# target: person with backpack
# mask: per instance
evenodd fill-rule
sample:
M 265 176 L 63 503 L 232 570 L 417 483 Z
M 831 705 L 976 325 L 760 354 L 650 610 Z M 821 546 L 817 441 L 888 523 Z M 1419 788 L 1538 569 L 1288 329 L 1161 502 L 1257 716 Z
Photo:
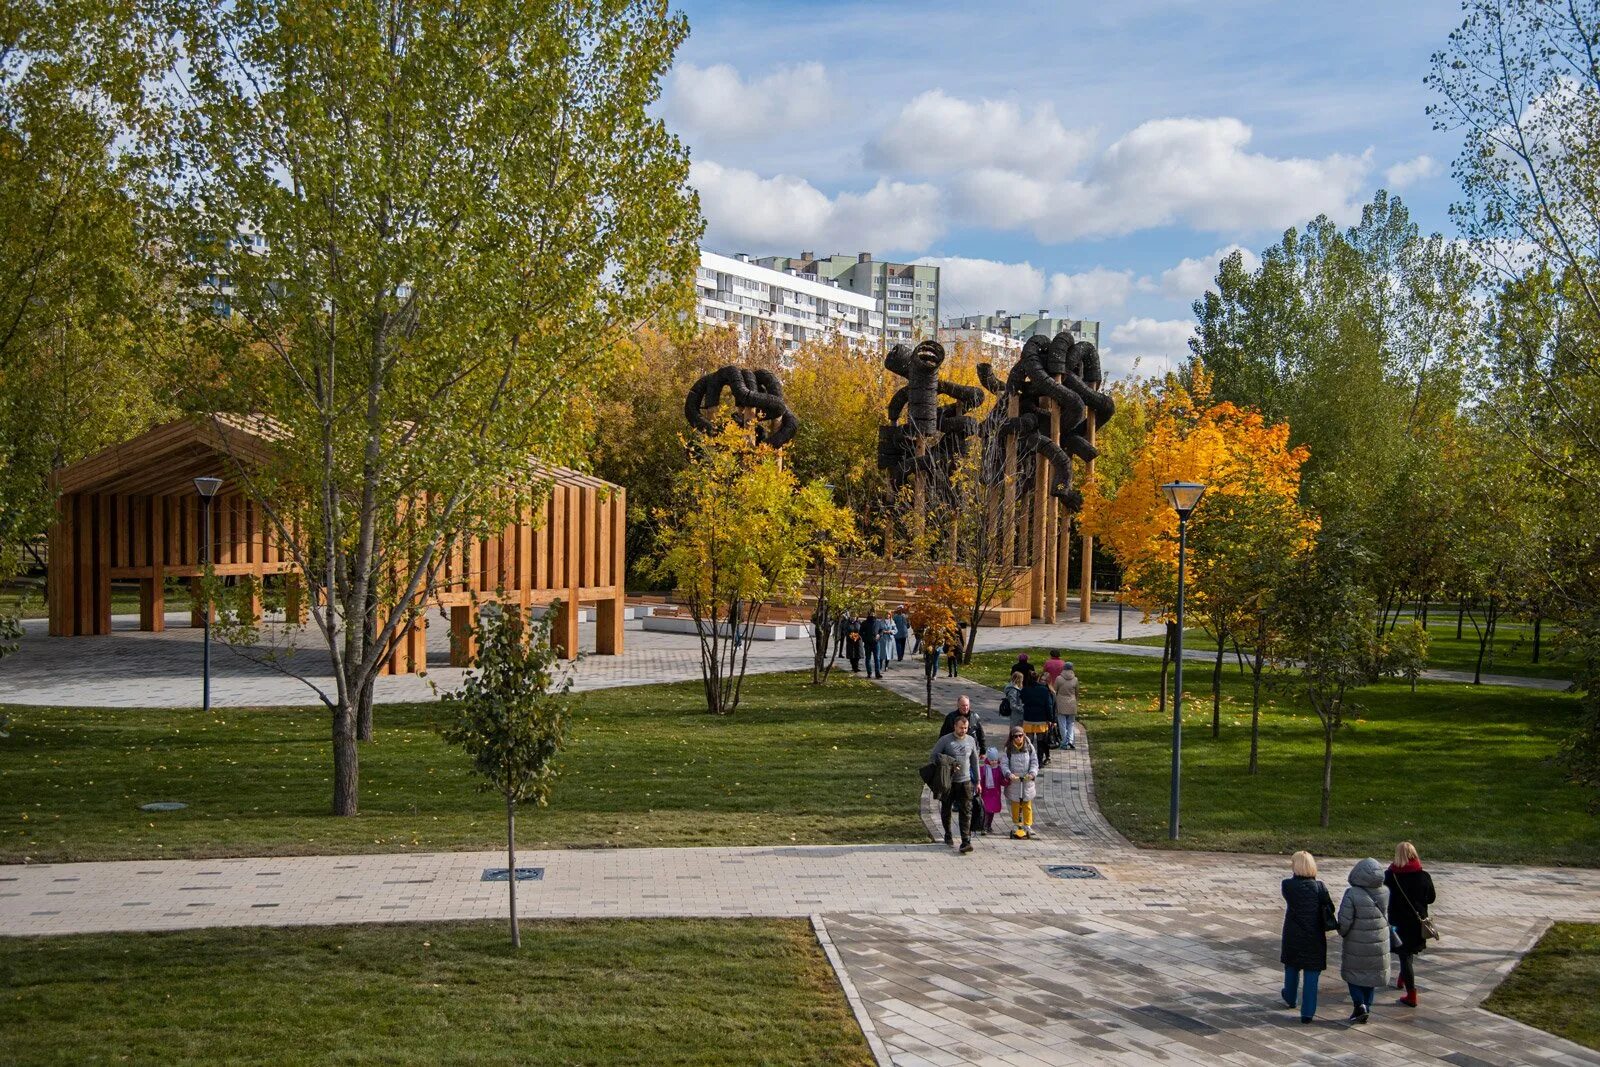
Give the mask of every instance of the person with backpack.
M 1009 726 L 1021 726 L 1024 710 L 1021 698 L 1021 694 L 1024 683 L 1024 674 L 1019 671 L 1013 671 L 1008 684 L 1003 691 L 999 712 Z
M 1390 957 L 1389 892 L 1384 885 L 1384 869 L 1377 860 L 1369 857 L 1358 862 L 1348 876 L 1349 885 L 1341 901 L 1337 915 L 1338 929 L 1343 941 L 1341 976 L 1347 983 L 1354 1006 L 1349 1022 L 1364 1024 L 1369 1021 L 1376 988 L 1387 985 L 1390 979 Z
M 1025 677 L 1025 684 L 1021 693 L 1023 709 L 1023 729 L 1036 749 L 1039 767 L 1043 768 L 1049 764 L 1049 732 L 1055 721 L 1055 704 L 1053 694 L 1040 677 L 1029 672 Z
M 1284 967 L 1283 1001 L 1291 1008 L 1299 1007 L 1302 1024 L 1310 1024 L 1316 1015 L 1320 974 L 1326 967 L 1326 932 L 1337 926 L 1337 919 L 1328 889 L 1317 877 L 1317 867 L 1314 857 L 1307 851 L 1297 851 L 1291 858 L 1292 877 L 1282 880 L 1281 891 L 1287 905 L 1282 930 L 1280 961 Z
M 1399 985 L 1406 990 L 1399 1003 L 1411 1007 L 1418 1007 L 1414 968 L 1414 957 L 1425 948 L 1427 939 L 1436 935 L 1428 915 L 1429 907 L 1435 900 L 1435 889 L 1430 875 L 1423 869 L 1416 847 L 1409 840 L 1397 844 L 1394 862 L 1384 874 L 1384 885 L 1391 892 L 1389 917 L 1397 943 L 1395 951 L 1400 961 Z

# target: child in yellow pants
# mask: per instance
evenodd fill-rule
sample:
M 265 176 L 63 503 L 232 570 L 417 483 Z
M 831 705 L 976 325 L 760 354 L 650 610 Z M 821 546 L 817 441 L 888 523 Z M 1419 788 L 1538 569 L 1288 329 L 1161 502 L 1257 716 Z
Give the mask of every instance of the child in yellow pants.
M 1001 770 L 1006 779 L 1005 796 L 1009 804 L 1015 828 L 1012 835 L 1015 839 L 1032 837 L 1033 803 L 1036 793 L 1036 780 L 1039 769 L 1038 756 L 1020 724 L 1011 727 L 1007 743 L 1001 755 Z

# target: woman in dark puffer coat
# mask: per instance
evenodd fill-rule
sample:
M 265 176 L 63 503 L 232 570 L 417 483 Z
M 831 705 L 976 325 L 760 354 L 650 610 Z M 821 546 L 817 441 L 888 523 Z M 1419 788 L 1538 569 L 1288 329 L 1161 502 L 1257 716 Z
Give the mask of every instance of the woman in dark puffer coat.
M 1337 916 L 1339 931 L 1344 940 L 1340 974 L 1348 984 L 1354 1005 L 1350 1022 L 1367 1023 L 1377 987 L 1386 986 L 1390 979 L 1389 891 L 1384 887 L 1384 869 L 1376 859 L 1366 858 L 1356 864 L 1348 876 L 1349 886 L 1342 899 Z
M 1399 941 L 1397 952 L 1400 962 L 1400 983 L 1407 993 L 1399 1002 L 1412 1008 L 1418 1005 L 1414 971 L 1414 957 L 1426 947 L 1421 920 L 1429 914 L 1429 907 L 1435 900 L 1435 892 L 1431 876 L 1423 869 L 1417 851 L 1411 842 L 1403 841 L 1396 848 L 1395 860 L 1385 873 L 1384 884 L 1390 891 L 1390 919 Z
M 1299 1006 L 1302 1024 L 1312 1022 L 1316 1012 L 1320 974 L 1326 967 L 1326 932 L 1335 913 L 1331 898 L 1324 884 L 1316 878 L 1318 866 L 1310 852 L 1298 851 L 1291 858 L 1293 877 L 1282 880 L 1282 893 L 1287 905 L 1283 926 L 1281 960 L 1286 975 L 1281 997 L 1290 1008 Z M 1302 971 L 1304 975 L 1303 993 L 1300 988 Z

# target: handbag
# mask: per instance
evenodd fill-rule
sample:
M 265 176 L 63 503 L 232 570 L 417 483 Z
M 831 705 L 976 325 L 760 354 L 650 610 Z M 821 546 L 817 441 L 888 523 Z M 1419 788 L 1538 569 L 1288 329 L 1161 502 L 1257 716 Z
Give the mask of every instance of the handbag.
M 919 776 L 936 798 L 942 798 L 940 769 L 938 763 L 934 761 L 927 764 L 919 769 Z
M 1331 900 L 1324 886 L 1322 890 L 1321 903 L 1321 924 L 1324 932 L 1330 932 L 1338 929 L 1338 922 L 1337 913 Z
M 1424 941 L 1440 939 L 1440 935 L 1432 918 L 1421 914 L 1412 903 L 1400 882 L 1397 875 L 1394 880 L 1396 887 L 1407 904 L 1418 918 L 1421 931 Z

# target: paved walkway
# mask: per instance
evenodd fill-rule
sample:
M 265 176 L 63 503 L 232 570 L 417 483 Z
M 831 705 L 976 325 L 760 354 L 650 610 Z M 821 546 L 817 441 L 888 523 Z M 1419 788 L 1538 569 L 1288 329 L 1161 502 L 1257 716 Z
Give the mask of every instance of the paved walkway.
M 97 637 L 51 638 L 43 620 L 29 620 L 18 652 L 0 661 L 0 704 L 99 707 L 197 707 L 200 702 L 201 631 L 187 626 L 188 614 L 168 613 L 168 630 L 159 634 L 138 631 L 136 616 L 116 616 L 112 634 Z M 314 631 L 267 624 L 262 646 L 242 653 L 213 642 L 213 704 L 220 707 L 314 706 L 320 702 L 316 692 L 290 670 L 332 693 L 331 667 Z M 575 689 L 582 690 L 699 679 L 699 643 L 693 635 L 645 631 L 639 622 L 626 623 L 625 654 L 618 656 L 585 655 L 575 667 Z M 1094 624 L 1066 623 L 979 631 L 979 649 L 1030 647 L 1102 647 L 1121 652 L 1135 646 L 1105 644 L 1116 635 L 1116 613 L 1100 612 Z M 425 701 L 460 684 L 463 670 L 449 666 L 448 628 L 434 619 L 428 630 L 429 671 L 427 677 L 412 675 L 379 678 L 375 692 L 380 703 Z M 752 643 L 748 670 L 763 673 L 810 669 L 812 653 L 808 639 Z M 580 648 L 594 648 L 594 624 L 581 624 Z M 1124 630 L 1131 635 L 1158 631 L 1126 618 Z M 920 673 L 909 659 L 890 672 Z

